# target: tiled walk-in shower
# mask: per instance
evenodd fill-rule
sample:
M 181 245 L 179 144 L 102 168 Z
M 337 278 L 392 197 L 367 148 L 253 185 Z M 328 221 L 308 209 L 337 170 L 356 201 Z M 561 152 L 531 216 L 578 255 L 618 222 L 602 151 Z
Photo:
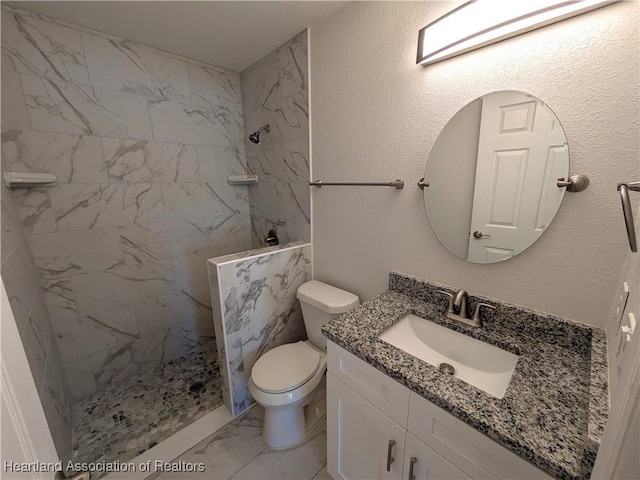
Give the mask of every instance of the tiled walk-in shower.
M 2 278 L 60 459 L 78 462 L 127 462 L 223 404 L 223 393 L 238 401 L 237 415 L 252 404 L 245 387 L 253 360 L 272 347 L 296 339 L 302 325 L 298 309 L 282 303 L 282 296 L 292 297 L 293 285 L 278 286 L 279 272 L 238 279 L 224 289 L 239 295 L 235 323 L 218 336 L 223 345 L 231 347 L 231 363 L 221 345 L 229 374 L 223 383 L 216 349 L 207 260 L 263 246 L 268 229 L 276 228 L 282 244 L 310 241 L 307 57 L 307 32 L 302 32 L 242 74 L 204 63 L 2 4 L 2 171 L 51 173 L 57 176 L 57 184 L 40 188 L 2 188 Z M 229 185 L 229 175 L 258 174 L 258 185 Z M 271 128 L 258 145 L 248 142 L 248 135 L 267 123 Z M 188 390 L 197 380 L 205 384 L 198 392 Z M 292 325 L 289 309 L 294 311 L 298 324 Z
M 222 404 L 220 371 L 213 346 L 210 350 L 194 353 L 162 365 L 149 372 L 136 375 L 79 401 L 74 406 L 73 453 L 75 462 L 126 462 L 156 445 L 181 429 L 195 421 Z

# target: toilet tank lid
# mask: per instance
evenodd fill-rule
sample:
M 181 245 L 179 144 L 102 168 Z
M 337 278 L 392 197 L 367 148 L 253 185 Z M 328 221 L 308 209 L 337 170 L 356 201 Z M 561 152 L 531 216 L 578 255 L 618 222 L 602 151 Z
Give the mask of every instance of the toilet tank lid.
M 320 309 L 326 313 L 333 314 L 343 313 L 359 305 L 359 298 L 355 295 L 351 293 L 321 282 L 313 280 L 301 285 L 297 291 L 297 298 L 300 300 Z

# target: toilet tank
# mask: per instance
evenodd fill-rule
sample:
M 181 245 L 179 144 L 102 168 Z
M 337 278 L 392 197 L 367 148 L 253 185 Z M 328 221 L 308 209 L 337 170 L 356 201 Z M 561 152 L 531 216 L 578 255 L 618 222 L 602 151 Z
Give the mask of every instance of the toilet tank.
M 355 295 L 351 293 L 318 281 L 312 280 L 301 285 L 297 291 L 297 298 L 300 299 L 306 332 L 309 339 L 313 344 L 323 349 L 326 349 L 326 339 L 321 332 L 321 327 L 341 314 L 346 312 L 359 305 L 359 298 Z

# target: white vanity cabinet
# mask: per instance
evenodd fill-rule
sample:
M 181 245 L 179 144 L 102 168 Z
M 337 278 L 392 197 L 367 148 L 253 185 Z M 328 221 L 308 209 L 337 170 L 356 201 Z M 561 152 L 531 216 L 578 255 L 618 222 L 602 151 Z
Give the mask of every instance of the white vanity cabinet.
M 332 342 L 328 342 L 327 411 L 328 472 L 335 479 L 440 479 L 551 479 L 545 473 L 504 448 L 476 430 L 413 392 Z

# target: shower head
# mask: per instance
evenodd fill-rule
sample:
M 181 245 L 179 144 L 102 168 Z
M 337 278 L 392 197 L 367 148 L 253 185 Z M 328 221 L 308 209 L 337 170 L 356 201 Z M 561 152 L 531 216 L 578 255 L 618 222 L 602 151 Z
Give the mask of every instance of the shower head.
M 260 135 L 263 131 L 269 134 L 270 128 L 269 124 L 266 124 L 257 131 L 250 135 L 249 136 L 249 140 L 252 142 L 256 144 L 260 144 Z

